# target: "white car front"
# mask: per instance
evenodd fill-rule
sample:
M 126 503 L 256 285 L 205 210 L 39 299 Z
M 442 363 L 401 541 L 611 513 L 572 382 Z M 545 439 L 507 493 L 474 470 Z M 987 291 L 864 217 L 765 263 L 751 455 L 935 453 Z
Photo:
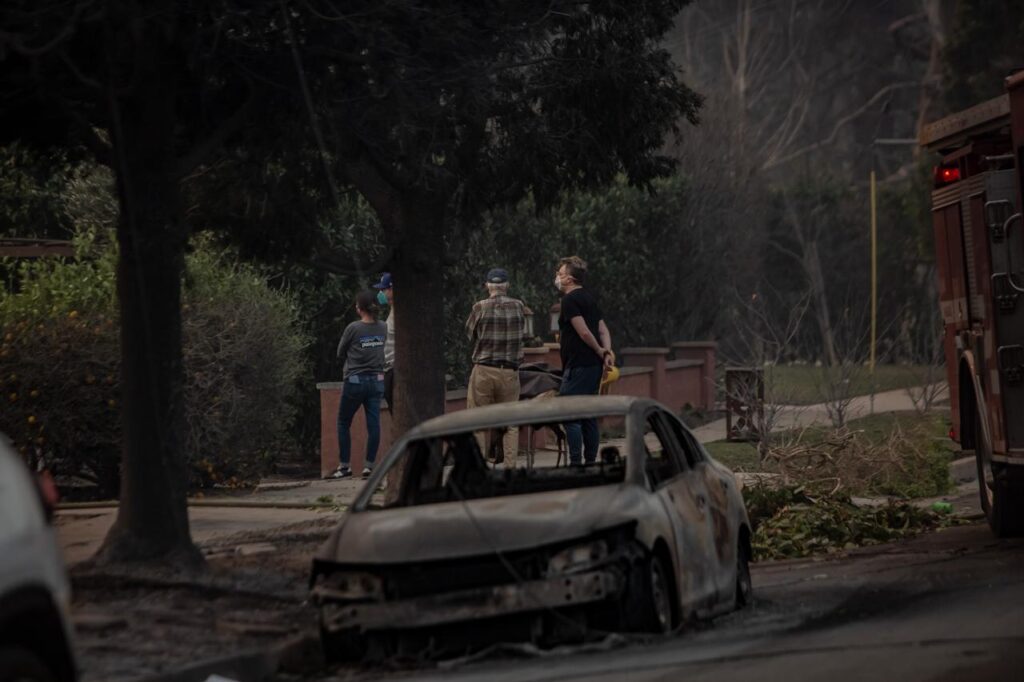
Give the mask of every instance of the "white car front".
M 76 679 L 69 614 L 70 589 L 54 530 L 47 520 L 47 514 L 37 481 L 9 446 L 5 437 L 0 434 L 0 682 L 16 679 L 20 682 L 71 681 Z

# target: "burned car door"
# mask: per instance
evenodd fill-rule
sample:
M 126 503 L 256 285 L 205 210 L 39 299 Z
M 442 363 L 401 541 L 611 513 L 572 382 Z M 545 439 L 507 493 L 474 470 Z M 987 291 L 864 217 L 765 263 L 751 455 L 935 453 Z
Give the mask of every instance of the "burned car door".
M 674 415 L 664 414 L 664 418 L 671 428 L 689 468 L 702 483 L 706 501 L 706 511 L 714 542 L 714 556 L 717 561 L 716 582 L 719 594 L 724 599 L 731 595 L 734 583 L 732 569 L 735 565 L 738 539 L 736 524 L 736 510 L 730 508 L 730 487 L 735 485 L 735 479 L 724 475 L 707 461 L 701 448 L 692 434 Z
M 677 552 L 677 567 L 676 584 L 679 590 L 681 604 L 685 612 L 703 611 L 716 596 L 716 574 L 718 570 L 711 525 L 707 508 L 707 497 L 704 481 L 700 474 L 690 469 L 671 427 L 660 410 L 652 410 L 645 418 L 644 441 L 647 457 L 645 468 L 651 487 L 668 509 L 675 535 Z

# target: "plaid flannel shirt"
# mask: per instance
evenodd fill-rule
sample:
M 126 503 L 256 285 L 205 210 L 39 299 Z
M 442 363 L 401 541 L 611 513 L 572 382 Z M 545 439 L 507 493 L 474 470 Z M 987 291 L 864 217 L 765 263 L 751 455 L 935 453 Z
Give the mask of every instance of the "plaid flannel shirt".
M 524 304 L 517 299 L 499 294 L 475 303 L 466 324 L 467 335 L 473 344 L 472 363 L 510 363 L 520 365 L 524 356 L 523 347 L 525 327 Z

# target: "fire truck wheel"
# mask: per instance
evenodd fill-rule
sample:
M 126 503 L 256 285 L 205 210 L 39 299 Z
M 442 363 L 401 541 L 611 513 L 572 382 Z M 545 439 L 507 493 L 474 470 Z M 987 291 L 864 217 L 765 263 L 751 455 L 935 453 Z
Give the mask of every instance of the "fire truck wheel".
M 1024 477 L 1018 477 L 1011 481 L 1011 473 L 1005 465 L 992 463 L 992 473 L 991 508 L 986 513 L 991 530 L 996 537 L 1016 537 L 1024 535 L 1024 484 Z
M 980 503 L 983 512 L 991 525 L 993 502 L 993 487 L 991 483 L 991 444 L 985 441 L 980 415 L 975 411 L 973 434 Z

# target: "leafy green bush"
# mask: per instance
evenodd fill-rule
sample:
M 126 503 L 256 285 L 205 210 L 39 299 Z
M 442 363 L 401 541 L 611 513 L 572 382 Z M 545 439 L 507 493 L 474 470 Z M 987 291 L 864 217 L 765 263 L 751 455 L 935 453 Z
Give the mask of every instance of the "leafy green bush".
M 0 294 L 0 386 L 4 396 L 0 427 L 23 453 L 53 461 L 61 473 L 80 475 L 96 483 L 104 496 L 117 493 L 120 439 L 119 333 L 114 292 L 116 254 L 110 244 L 97 246 L 86 238 L 76 262 L 50 261 L 18 263 L 19 292 Z M 238 481 L 259 472 L 279 446 L 293 415 L 297 383 L 304 372 L 302 354 L 307 338 L 299 331 L 294 300 L 286 293 L 270 289 L 254 272 L 201 248 L 187 258 L 183 308 L 183 347 L 186 377 L 186 450 L 194 485 Z
M 200 250 L 187 259 L 187 283 L 183 307 L 183 345 L 186 374 L 186 448 L 193 466 L 195 484 L 247 479 L 258 473 L 269 461 L 294 417 L 298 381 L 306 374 L 302 354 L 308 340 L 300 330 L 296 302 L 286 293 L 271 289 L 250 269 Z
M 44 318 L 22 318 L 2 324 L 3 340 L 0 346 L 0 382 L 4 397 L 0 428 L 11 438 L 22 453 L 71 465 L 57 467 L 58 472 L 73 472 L 94 481 L 104 493 L 116 492 L 119 478 L 120 399 L 118 372 L 118 330 L 112 318 L 104 314 L 83 315 L 74 309 Z
M 760 485 L 744 488 L 744 498 L 753 529 L 752 546 L 755 560 L 795 558 L 888 542 L 940 527 L 955 524 L 957 518 L 901 502 L 893 502 L 873 507 L 857 507 L 845 496 L 814 496 L 801 487 L 772 487 Z
M 558 259 L 575 253 L 588 262 L 588 285 L 597 293 L 616 348 L 648 345 L 663 346 L 675 341 L 705 338 L 719 325 L 725 296 L 708 294 L 714 283 L 739 284 L 749 279 L 750 270 L 744 259 L 752 241 L 742 207 L 731 206 L 714 213 L 707 212 L 707 201 L 723 199 L 702 194 L 702 175 L 681 173 L 652 182 L 650 190 L 630 186 L 621 178 L 601 191 L 566 193 L 559 204 L 544 211 L 531 199 L 514 207 L 491 212 L 455 246 L 463 248 L 458 259 L 446 271 L 446 351 L 449 371 L 461 381 L 469 371 L 469 350 L 462 326 L 474 301 L 487 296 L 482 282 L 489 267 L 507 267 L 511 278 L 510 295 L 521 299 L 535 312 L 535 332 L 550 341 L 548 311 L 560 298 L 552 283 Z

